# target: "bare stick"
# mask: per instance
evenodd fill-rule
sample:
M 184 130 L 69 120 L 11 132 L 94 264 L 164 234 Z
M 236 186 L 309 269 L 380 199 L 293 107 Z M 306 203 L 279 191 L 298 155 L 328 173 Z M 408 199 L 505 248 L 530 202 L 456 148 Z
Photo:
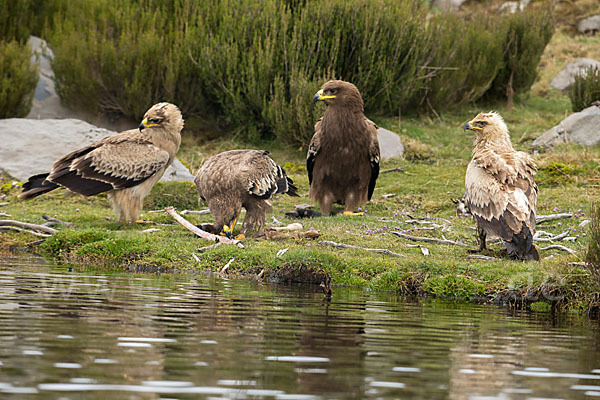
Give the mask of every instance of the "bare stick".
M 8 202 L 0 202 L 0 206 L 5 206 L 9 204 Z
M 560 214 L 540 215 L 536 216 L 536 224 L 538 224 L 549 221 L 560 219 L 564 219 L 573 217 L 573 213 L 558 213 Z
M 414 236 L 395 231 L 390 232 L 399 237 L 415 241 L 420 241 L 429 243 L 433 243 L 449 245 L 453 245 L 467 247 L 467 245 L 463 243 L 453 241 L 445 239 L 439 239 L 435 238 L 423 237 Z
M 366 251 L 371 252 L 383 254 L 395 257 L 406 257 L 405 255 L 393 252 L 387 249 L 381 249 L 365 248 L 357 246 L 329 241 L 320 241 L 319 244 L 329 245 L 338 248 L 346 248 L 357 249 Z
M 234 244 L 241 248 L 244 248 L 243 244 L 238 240 L 233 240 L 223 236 L 211 234 L 211 233 L 204 231 L 192 224 L 176 212 L 173 207 L 167 207 L 164 211 L 176 220 L 180 224 L 193 233 L 198 236 L 205 239 L 216 242 L 217 241 L 221 243 L 228 244 Z
M 220 271 L 220 274 L 226 274 L 231 264 L 235 259 L 236 258 L 231 258 Z
M 207 246 L 200 248 L 197 249 L 197 252 L 201 253 L 208 250 L 216 248 L 222 244 L 221 242 L 218 242 L 212 245 Z
M 384 170 L 379 173 L 382 173 L 399 172 L 403 171 L 407 168 L 402 166 L 400 167 L 398 167 Z
M 47 233 L 52 234 L 59 232 L 55 229 L 42 225 L 33 224 L 12 220 L 0 220 L 0 226 L 13 226 L 25 229 L 29 229 L 33 230 Z
M 577 252 L 573 250 L 562 245 L 554 244 L 555 245 L 551 245 L 544 248 L 540 247 L 539 250 L 544 250 L 555 249 L 565 251 L 571 254 L 575 254 Z
M 466 259 L 478 259 L 488 261 L 497 261 L 500 259 L 493 257 L 489 256 L 472 254 L 473 255 L 467 255 Z
M 42 218 L 49 222 L 45 224 L 51 223 L 68 226 L 73 226 L 73 223 L 67 222 L 65 222 L 59 219 L 52 217 L 49 216 L 45 214 L 44 215 L 43 213 Z M 45 225 L 48 226 L 50 225 Z
M 0 213 L 0 217 L 11 217 L 11 215 L 7 213 L 1 212 Z
M 209 209 L 206 209 L 202 210 L 184 210 L 179 214 L 184 215 L 188 214 L 197 215 L 206 215 L 211 214 L 211 211 Z
M 49 237 L 53 235 L 38 232 L 31 230 L 23 229 L 18 227 L 10 226 L 0 226 L 0 231 L 6 231 L 10 230 L 20 232 L 24 232 L 32 234 L 36 236 L 43 237 Z

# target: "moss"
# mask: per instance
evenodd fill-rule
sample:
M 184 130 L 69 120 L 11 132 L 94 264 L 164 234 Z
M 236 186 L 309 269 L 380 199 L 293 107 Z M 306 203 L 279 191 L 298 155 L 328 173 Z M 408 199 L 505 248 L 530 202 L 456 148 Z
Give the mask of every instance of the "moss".
M 195 209 L 198 207 L 199 197 L 194 185 L 192 182 L 160 182 L 156 184 L 151 193 L 144 201 L 144 208 L 147 210 L 155 210 L 162 209 L 169 206 L 172 206 L 180 210 L 191 209 Z

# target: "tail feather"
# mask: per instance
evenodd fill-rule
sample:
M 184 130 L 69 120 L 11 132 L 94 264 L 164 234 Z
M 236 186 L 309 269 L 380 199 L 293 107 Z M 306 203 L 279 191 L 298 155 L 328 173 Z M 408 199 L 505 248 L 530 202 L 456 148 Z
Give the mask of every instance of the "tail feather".
M 533 242 L 533 236 L 529 228 L 524 225 L 521 231 L 512 237 L 511 241 L 505 241 L 508 256 L 519 260 L 526 261 L 532 260 L 539 261 L 539 254 Z
M 49 173 L 35 175 L 30 177 L 27 182 L 23 184 L 23 191 L 19 194 L 18 198 L 25 200 L 36 197 L 43 194 L 53 190 L 60 186 L 52 182 L 46 180 Z

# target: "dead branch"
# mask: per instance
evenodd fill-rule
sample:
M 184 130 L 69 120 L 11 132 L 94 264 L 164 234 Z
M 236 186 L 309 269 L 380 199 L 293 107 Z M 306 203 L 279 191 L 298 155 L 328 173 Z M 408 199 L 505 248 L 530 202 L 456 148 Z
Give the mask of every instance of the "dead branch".
M 568 234 L 570 233 L 570 229 L 568 229 L 568 230 L 557 235 L 554 235 L 550 233 L 543 231 L 537 231 L 533 238 L 534 241 L 539 242 L 560 241 L 567 238 Z M 547 237 L 542 237 L 540 236 L 549 236 Z
M 311 230 L 304 232 L 281 232 L 275 231 L 270 228 L 265 229 L 264 233 L 258 235 L 260 236 L 264 235 L 267 240 L 272 240 L 295 239 L 315 239 L 321 236 L 320 231 L 316 230 Z
M 400 172 L 405 170 L 407 168 L 403 166 L 400 166 L 402 167 L 398 167 L 389 169 L 387 169 L 379 172 L 382 174 L 385 173 L 396 172 Z
M 224 274 L 227 273 L 228 270 L 231 264 L 231 263 L 236 259 L 232 257 L 225 265 L 220 271 L 220 274 Z
M 201 253 L 208 250 L 213 249 L 221 245 L 222 243 L 220 242 L 215 243 L 215 244 L 203 247 L 197 249 L 197 252 Z
M 536 218 L 536 224 L 539 224 L 545 222 L 554 220 L 570 218 L 573 217 L 573 213 L 557 213 L 559 214 L 541 215 L 537 215 Z
M 42 233 L 31 230 L 21 228 L 13 226 L 0 226 L 0 231 L 8 231 L 10 230 L 20 232 L 24 232 L 32 234 L 36 236 L 43 237 L 48 237 L 53 236 L 50 234 Z
M 206 215 L 211 214 L 211 211 L 209 209 L 206 209 L 202 210 L 184 210 L 179 214 L 184 215 L 188 214 L 197 215 Z
M 11 217 L 11 215 L 7 213 L 1 212 L 0 213 L 0 217 Z
M 57 230 L 47 226 L 27 223 L 13 220 L 0 220 L 0 226 L 12 226 L 27 229 L 33 230 L 46 233 L 51 234 L 51 235 L 58 232 Z
M 51 226 L 50 224 L 59 225 L 70 226 L 68 227 L 73 226 L 73 223 L 67 222 L 65 222 L 59 219 L 52 217 L 49 216 L 45 214 L 43 214 L 42 217 L 44 220 L 49 221 L 44 224 L 46 226 Z
M 498 261 L 499 259 L 494 257 L 482 255 L 472 254 L 471 255 L 467 255 L 466 259 L 478 259 L 488 261 Z
M 9 204 L 8 202 L 0 202 L 0 206 L 5 206 Z
M 284 231 L 299 231 L 303 228 L 302 224 L 298 223 L 293 223 L 282 227 L 273 227 L 267 228 L 268 230 L 273 231 L 283 232 Z
M 407 239 L 414 241 L 420 241 L 429 243 L 433 243 L 449 245 L 454 245 L 458 246 L 467 247 L 466 244 L 450 240 L 425 237 L 421 237 L 415 236 L 410 235 L 395 231 L 390 232 L 399 237 Z
M 573 250 L 562 245 L 554 244 L 555 245 L 551 245 L 544 248 L 540 247 L 539 250 L 544 250 L 555 249 L 565 251 L 571 254 L 575 254 L 577 252 Z
M 330 241 L 320 241 L 319 244 L 329 245 L 338 248 L 346 248 L 357 249 L 366 251 L 371 252 L 383 254 L 395 257 L 406 257 L 405 255 L 393 252 L 387 249 L 382 249 L 366 248 L 347 244 Z
M 233 240 L 223 236 L 213 234 L 202 230 L 198 228 L 194 225 L 178 214 L 173 207 L 167 207 L 164 211 L 177 221 L 177 222 L 196 235 L 200 237 L 211 241 L 218 242 L 226 244 L 234 244 L 241 248 L 244 248 L 243 244 L 238 240 Z

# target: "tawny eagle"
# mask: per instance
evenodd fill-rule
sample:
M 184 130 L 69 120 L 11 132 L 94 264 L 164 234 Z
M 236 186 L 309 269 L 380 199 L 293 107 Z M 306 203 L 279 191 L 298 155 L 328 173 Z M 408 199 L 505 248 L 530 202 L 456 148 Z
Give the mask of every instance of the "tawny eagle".
M 184 124 L 181 113 L 175 105 L 163 102 L 154 105 L 145 114 L 139 128 L 125 131 L 102 139 L 93 144 L 67 154 L 54 163 L 49 173 L 32 176 L 23 186 L 23 191 L 18 197 L 22 199 L 29 199 L 63 186 L 73 192 L 88 196 L 96 195 L 106 191 L 108 199 L 119 221 L 124 222 L 137 220 L 145 198 L 173 161 L 181 143 L 180 133 Z
M 223 233 L 231 237 L 242 207 L 246 208 L 246 213 L 240 234 L 245 236 L 251 231 L 260 231 L 264 225 L 267 210 L 271 208 L 270 198 L 277 193 L 286 193 L 291 196 L 298 196 L 297 189 L 290 178 L 286 174 L 285 170 L 268 156 L 269 152 L 260 150 L 231 150 L 213 156 L 206 161 L 200 169 L 194 181 L 200 197 L 207 202 L 209 208 L 215 219 L 215 224 L 203 224 L 203 229 L 216 234 Z
M 536 226 L 536 213 L 537 187 L 534 181 L 536 165 L 530 156 L 513 148 L 506 124 L 498 113 L 479 113 L 474 119 L 464 125 L 464 129 L 473 131 L 475 135 L 473 157 L 468 166 L 465 179 L 466 188 L 465 201 L 477 224 L 481 250 L 485 249 L 486 235 L 500 237 L 505 243 L 508 256 L 520 260 L 539 260 L 539 255 L 533 242 Z
M 314 135 L 309 145 L 307 160 L 307 168 L 310 187 L 309 196 L 312 202 L 318 202 L 322 215 L 330 215 L 332 202 L 344 204 L 344 215 L 362 215 L 354 212 L 357 207 L 371 199 L 379 172 L 380 151 L 377 136 L 377 125 L 364 116 L 363 100 L 358 89 L 351 83 L 339 80 L 332 80 L 325 83 L 315 95 L 314 102 L 323 101 L 328 105 L 322 118 L 316 122 Z

